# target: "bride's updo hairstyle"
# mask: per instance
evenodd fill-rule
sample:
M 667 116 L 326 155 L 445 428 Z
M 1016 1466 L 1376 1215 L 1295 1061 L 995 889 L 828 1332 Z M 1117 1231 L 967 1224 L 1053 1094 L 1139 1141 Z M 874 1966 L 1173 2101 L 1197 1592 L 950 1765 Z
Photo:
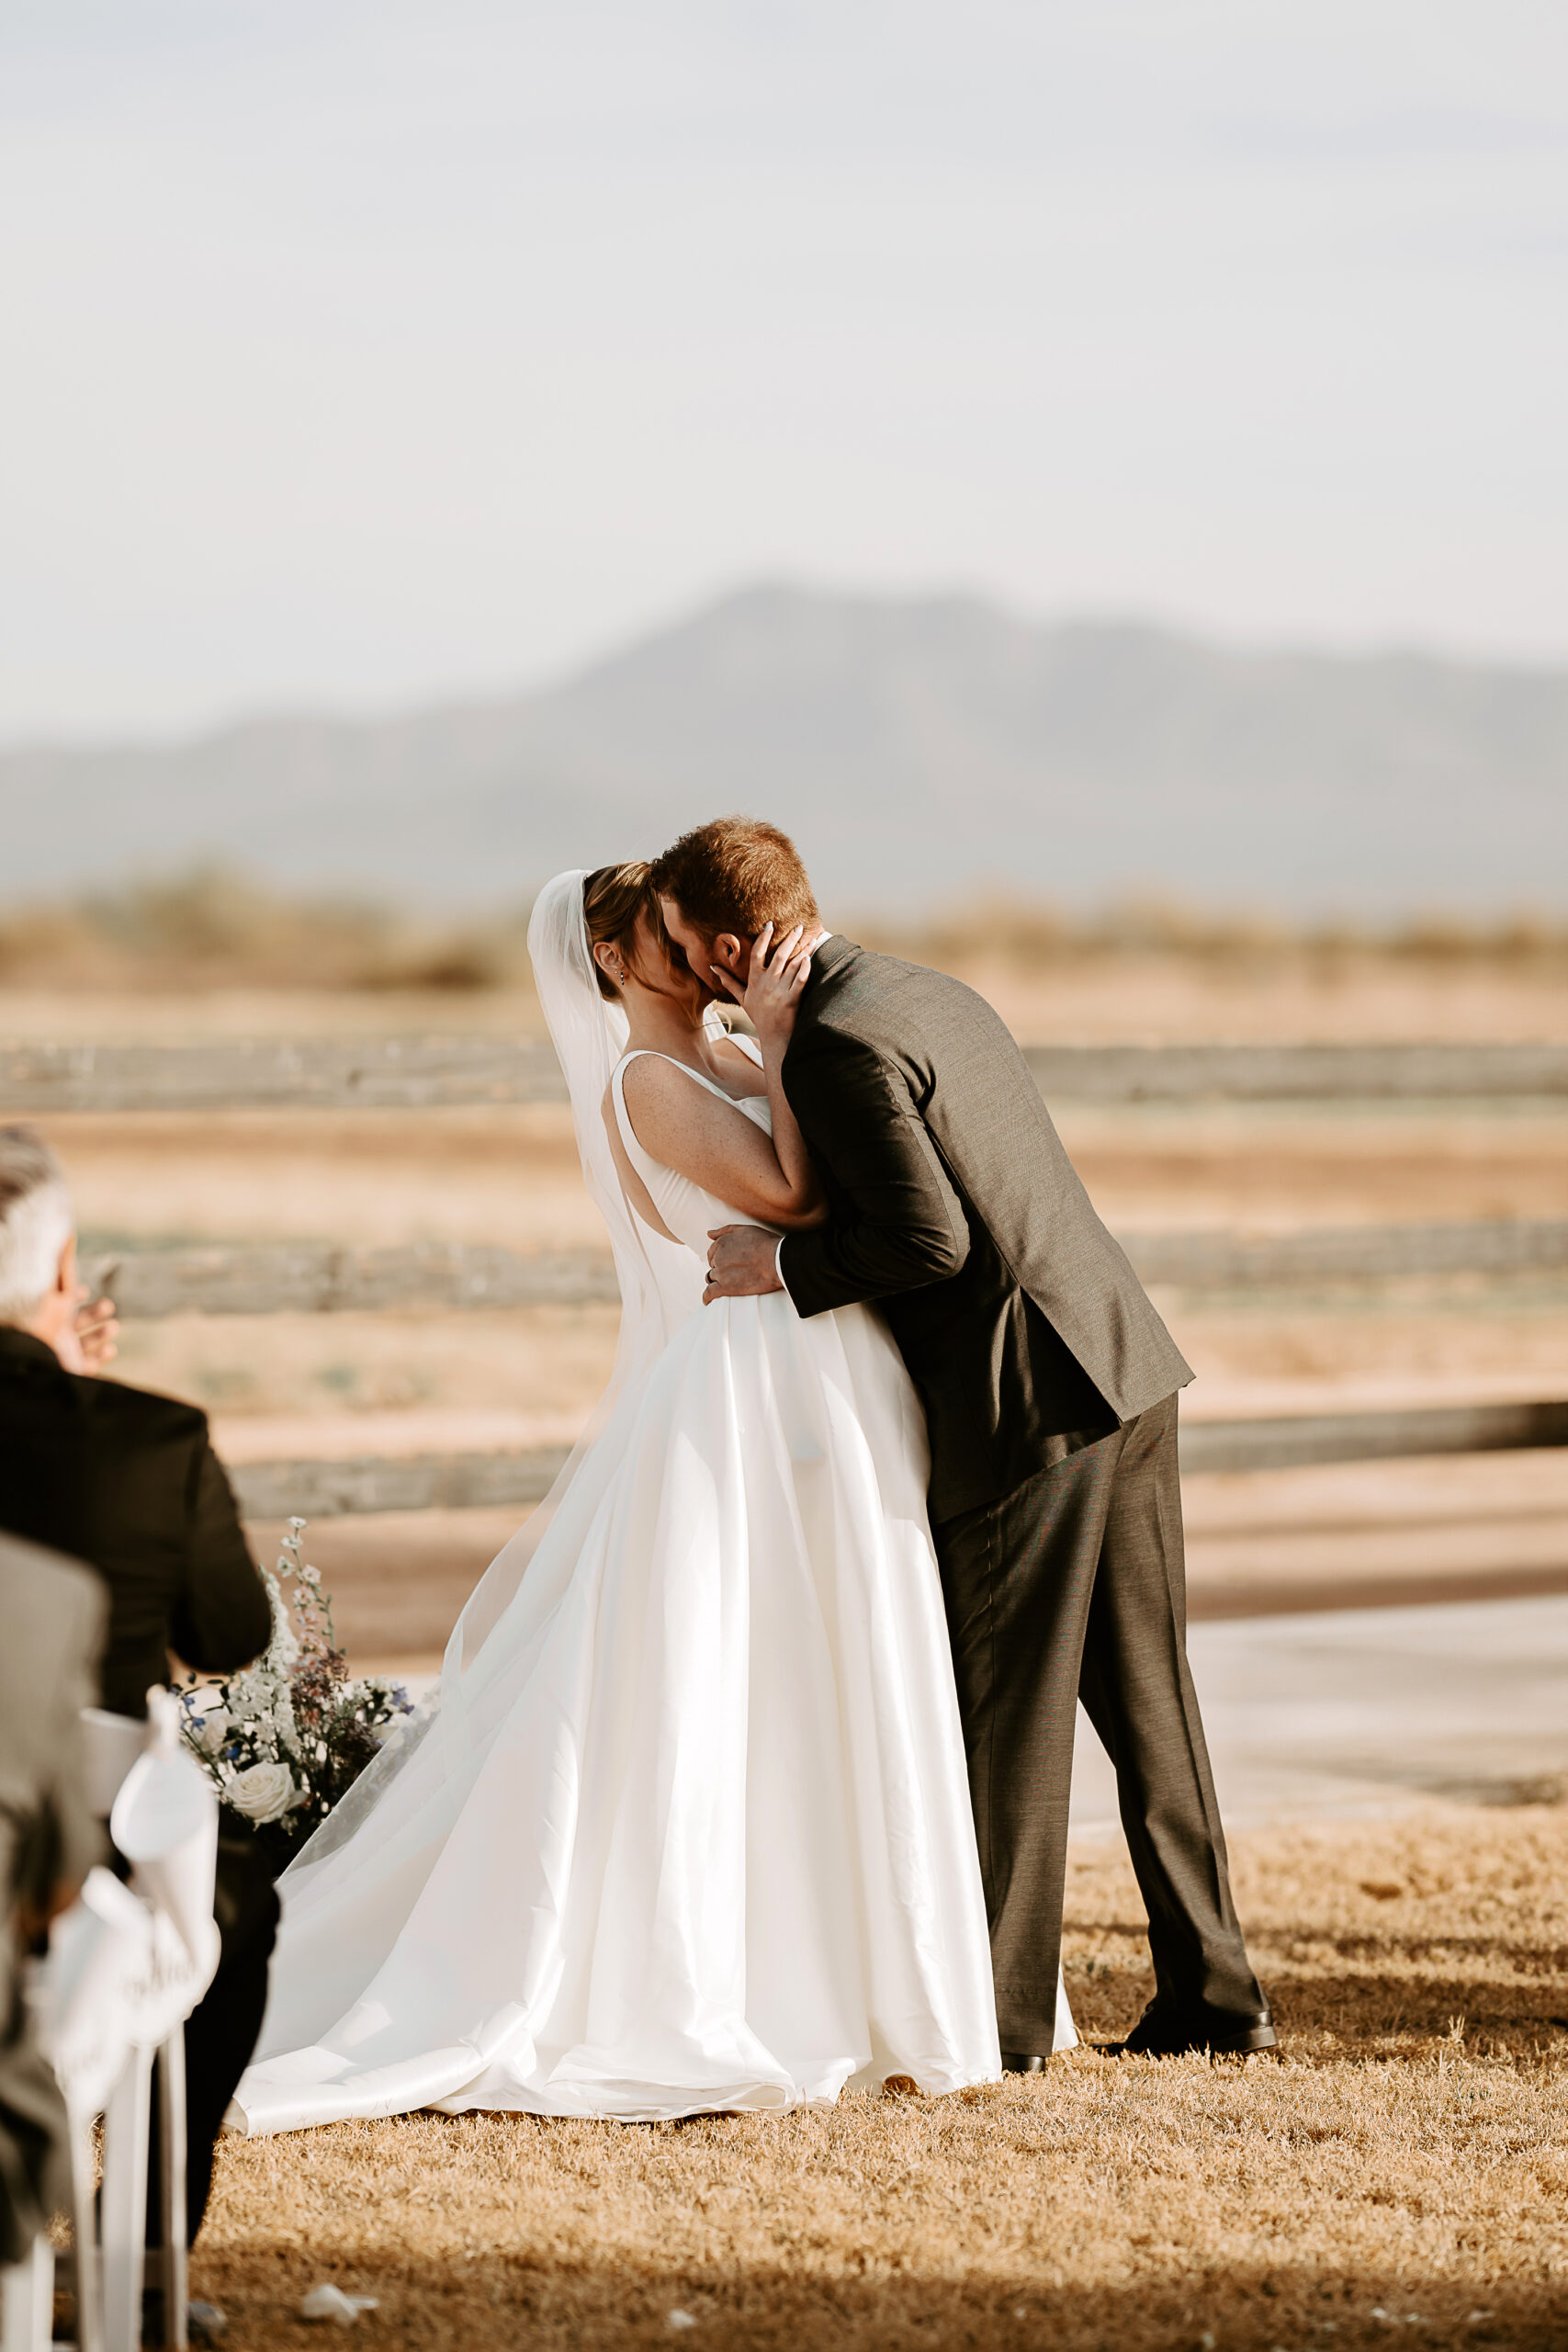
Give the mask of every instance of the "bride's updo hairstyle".
M 652 882 L 653 868 L 648 861 L 632 861 L 599 868 L 586 876 L 583 884 L 583 912 L 591 953 L 602 944 L 617 947 L 626 964 L 636 969 L 635 927 L 639 915 L 646 915 L 654 943 L 668 960 L 670 945 Z M 594 957 L 594 974 L 601 995 L 610 1002 L 619 1001 L 620 990 Z
M 649 868 L 654 893 L 671 897 L 687 921 L 710 941 L 728 933 L 750 941 L 772 921 L 778 937 L 801 923 L 809 932 L 820 927 L 820 918 L 805 866 L 792 841 L 778 828 L 765 821 L 736 816 L 718 819 L 683 835 Z

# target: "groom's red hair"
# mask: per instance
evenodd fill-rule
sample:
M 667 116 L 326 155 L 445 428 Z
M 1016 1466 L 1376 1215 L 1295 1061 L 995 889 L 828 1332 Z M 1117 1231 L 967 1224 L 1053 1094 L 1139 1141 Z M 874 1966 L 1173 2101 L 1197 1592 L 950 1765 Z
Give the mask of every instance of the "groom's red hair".
M 820 919 L 804 864 L 788 835 L 768 822 L 733 815 L 716 820 L 683 835 L 653 864 L 653 890 L 674 899 L 687 921 L 709 939 L 729 933 L 750 941 L 772 921 L 777 935 L 803 923 L 808 930 L 819 927 Z

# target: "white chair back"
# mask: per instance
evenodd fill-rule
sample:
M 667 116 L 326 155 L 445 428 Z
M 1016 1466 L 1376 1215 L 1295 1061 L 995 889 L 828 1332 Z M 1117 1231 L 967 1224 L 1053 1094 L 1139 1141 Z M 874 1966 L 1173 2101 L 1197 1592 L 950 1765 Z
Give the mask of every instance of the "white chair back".
M 49 2239 L 41 2234 L 23 2260 L 0 2271 L 3 2287 L 3 2352 L 51 2352 L 54 2261 Z
M 147 1744 L 147 1724 L 96 1708 L 81 1710 L 88 1806 L 96 1818 L 107 1822 L 120 1787 Z

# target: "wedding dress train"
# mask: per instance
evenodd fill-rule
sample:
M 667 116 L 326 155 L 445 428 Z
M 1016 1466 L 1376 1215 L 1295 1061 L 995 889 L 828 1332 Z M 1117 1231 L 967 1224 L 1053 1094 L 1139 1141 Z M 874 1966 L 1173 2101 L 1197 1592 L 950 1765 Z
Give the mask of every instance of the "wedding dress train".
M 803 1321 L 785 1294 L 700 1305 L 708 1228 L 746 1220 L 643 1154 L 626 1115 L 617 1065 L 612 1087 L 625 1145 L 672 1234 L 656 1259 L 666 1340 L 644 1375 L 627 1383 L 557 1500 L 527 1566 L 468 1657 L 448 1661 L 440 1709 L 334 1832 L 322 1831 L 283 1880 L 284 1916 L 260 2054 L 242 2082 L 231 2120 L 254 2133 L 434 2107 L 643 2120 L 833 2099 L 843 2086 L 905 2074 L 933 2093 L 996 2076 L 999 2067 L 987 1926 L 941 1590 L 926 1520 L 924 1423 L 901 1357 L 874 1313 L 852 1306 Z M 1074 2037 L 1064 2005 L 1057 2046 Z M 741 1106 L 766 1125 L 762 1099 Z

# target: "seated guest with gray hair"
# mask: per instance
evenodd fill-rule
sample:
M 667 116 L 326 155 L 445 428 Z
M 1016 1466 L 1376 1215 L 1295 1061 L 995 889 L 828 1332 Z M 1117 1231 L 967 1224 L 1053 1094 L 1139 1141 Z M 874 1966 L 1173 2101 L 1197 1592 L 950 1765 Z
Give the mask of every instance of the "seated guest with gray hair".
M 94 1375 L 106 1355 L 104 1322 L 84 1321 L 70 1200 L 60 1164 L 41 1136 L 28 1127 L 0 1128 L 0 1527 L 91 1563 L 110 1588 L 110 1623 L 101 1702 L 112 1712 L 141 1717 L 148 1687 L 168 1681 L 170 1652 L 201 1670 L 231 1671 L 265 1648 L 269 1634 L 269 1606 L 200 1408 Z
M 0 1127 L 0 1530 L 73 1557 L 96 1570 L 107 1587 L 108 1623 L 98 1696 L 109 1711 L 141 1717 L 148 1688 L 170 1681 L 172 1657 L 205 1672 L 241 1668 L 265 1646 L 271 1631 L 268 1600 L 200 1409 L 97 1374 L 113 1355 L 113 1315 L 85 1307 L 86 1289 L 77 1279 L 72 1206 L 60 1161 L 34 1129 Z M 215 1907 L 223 1944 L 218 1974 L 186 2025 L 189 2232 L 193 2237 L 204 2212 L 221 2118 L 259 2033 L 278 1907 L 265 1857 L 252 1836 L 227 1812 L 222 1816 Z

